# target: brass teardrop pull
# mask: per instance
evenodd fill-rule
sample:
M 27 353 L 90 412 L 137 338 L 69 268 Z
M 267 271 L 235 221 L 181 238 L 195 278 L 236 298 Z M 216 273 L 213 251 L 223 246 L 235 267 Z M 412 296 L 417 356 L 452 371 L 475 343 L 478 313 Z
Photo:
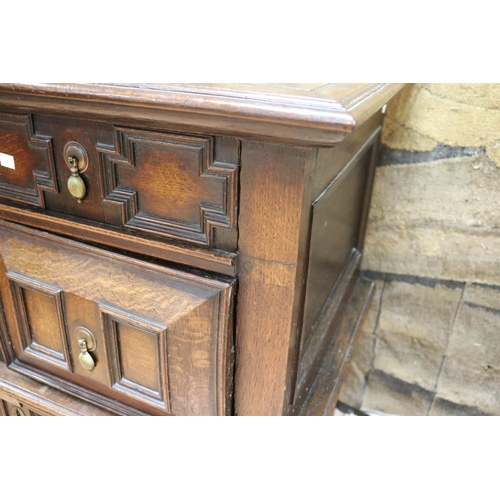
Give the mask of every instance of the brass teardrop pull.
M 94 360 L 88 351 L 87 346 L 87 341 L 83 338 L 78 339 L 78 343 L 81 349 L 81 353 L 79 355 L 79 360 L 81 364 L 86 370 L 91 371 L 95 368 L 95 362 Z
M 72 173 L 68 180 L 67 186 L 70 193 L 73 197 L 77 199 L 78 203 L 81 203 L 81 201 L 86 195 L 86 189 L 85 184 L 83 180 L 79 174 L 78 161 L 77 157 L 73 156 L 68 156 L 67 161 L 68 164 Z
M 22 409 L 18 407 L 15 407 L 13 412 L 14 414 L 14 416 L 26 416 L 26 415 Z

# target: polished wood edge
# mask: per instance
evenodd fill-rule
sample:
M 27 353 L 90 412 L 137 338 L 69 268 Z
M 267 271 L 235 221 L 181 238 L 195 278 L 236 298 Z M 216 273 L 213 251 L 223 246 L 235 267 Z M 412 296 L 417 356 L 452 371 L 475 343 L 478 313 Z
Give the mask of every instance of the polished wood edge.
M 234 281 L 229 278 L 225 281 L 221 281 L 208 277 L 198 275 L 160 265 L 147 262 L 131 257 L 119 254 L 65 238 L 2 220 L 0 220 L 0 228 L 11 233 L 25 235 L 33 240 L 41 240 L 45 245 L 48 240 L 59 247 L 64 247 L 68 249 L 73 253 L 82 253 L 86 255 L 90 254 L 111 262 L 119 262 L 121 266 L 153 275 L 168 276 L 168 279 L 185 283 L 198 288 L 216 292 L 223 290 L 231 286 Z
M 371 151 L 368 169 L 368 176 L 366 182 L 364 201 L 364 203 L 361 214 L 357 243 L 357 249 L 361 252 L 363 252 L 367 225 L 372 196 L 375 177 L 376 163 L 378 156 L 381 138 L 382 124 L 375 131 L 370 138 Z M 363 149 L 363 154 L 366 149 L 364 144 Z
M 220 295 L 218 314 L 219 314 L 216 356 L 216 370 L 214 393 L 216 396 L 216 414 L 222 416 L 228 416 L 233 414 L 234 367 L 234 348 L 235 342 L 234 335 L 235 297 L 237 283 L 235 286 L 227 289 Z
M 324 309 L 315 330 L 315 334 L 308 345 L 302 347 L 303 351 L 298 371 L 299 375 L 293 405 L 299 407 L 307 397 L 316 377 L 329 344 L 341 320 L 350 296 L 355 285 L 359 272 L 359 264 L 361 260 L 361 253 L 354 248 L 337 282 L 333 287 L 325 303 Z
M 343 315 L 341 324 L 337 329 L 324 357 L 316 378 L 303 405 L 299 408 L 295 408 L 294 413 L 305 416 L 325 416 L 333 414 L 347 365 L 358 333 L 365 318 L 373 296 L 375 286 L 374 282 L 360 277 L 356 284 Z
M 46 371 L 27 364 L 19 360 L 15 360 L 9 367 L 9 369 L 65 393 L 70 395 L 92 405 L 103 409 L 117 415 L 132 416 L 143 416 L 151 414 L 121 402 L 88 389 L 80 385 L 76 385 L 70 382 L 52 375 Z
M 5 397 L 20 400 L 36 412 L 56 416 L 112 416 L 117 414 L 107 410 L 103 409 L 52 388 L 42 383 L 22 374 L 9 369 L 6 365 L 0 363 L 0 398 Z
M 383 127 L 378 126 L 370 135 L 357 151 L 330 182 L 325 186 L 312 202 L 313 206 L 321 200 L 321 199 L 330 189 L 335 188 L 335 184 L 339 184 L 342 180 L 352 169 L 367 151 L 370 147 L 373 148 L 379 139 L 380 133 Z M 372 151 L 369 168 L 369 173 L 367 181 L 371 181 L 374 175 L 373 171 L 374 153 L 372 149 Z M 368 183 L 367 189 L 371 192 L 371 183 Z
M 160 120 L 173 124 L 188 124 L 206 133 L 234 135 L 235 129 L 241 137 L 314 146 L 334 146 L 379 109 L 402 88 L 404 84 L 369 84 L 341 101 L 295 96 L 283 96 L 240 92 L 228 95 L 220 91 L 215 93 L 199 88 L 190 88 L 153 90 L 141 88 L 122 87 L 100 84 L 0 84 L 0 103 L 19 109 L 57 113 L 79 112 L 95 118 L 136 118 Z
M 80 222 L 73 217 L 63 219 L 31 210 L 0 204 L 0 216 L 5 220 L 34 227 L 40 230 L 50 231 L 58 234 L 108 246 L 115 246 L 124 250 L 161 259 L 188 266 L 194 266 L 201 269 L 227 275 L 232 277 L 236 276 L 236 254 L 219 250 L 213 250 L 182 247 L 168 243 L 144 238 L 106 227 L 102 224 L 89 221 L 84 223 Z
M 8 363 L 14 359 L 13 347 L 9 341 L 9 338 L 7 325 L 4 312 L 5 310 L 2 297 L 0 293 L 0 362 Z

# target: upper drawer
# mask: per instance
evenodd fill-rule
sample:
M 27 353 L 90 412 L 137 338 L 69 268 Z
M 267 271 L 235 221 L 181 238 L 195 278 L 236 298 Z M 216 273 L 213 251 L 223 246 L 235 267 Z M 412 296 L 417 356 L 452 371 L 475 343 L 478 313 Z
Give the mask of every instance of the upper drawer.
M 141 233 L 232 251 L 236 249 L 237 193 L 237 179 L 239 159 L 239 144 L 236 139 L 181 135 L 163 132 L 122 127 L 110 123 L 54 117 L 0 113 L 0 197 L 19 203 L 32 205 L 61 215 L 70 215 Z M 72 175 L 69 156 L 77 157 L 78 179 L 84 182 L 85 194 L 80 203 L 68 190 L 68 181 Z M 81 156 L 74 152 L 79 149 L 83 152 Z
M 229 413 L 232 375 L 231 353 L 232 345 L 232 299 L 233 281 L 200 276 L 136 260 L 0 220 L 0 340 L 11 367 L 27 375 L 36 377 L 56 387 L 76 394 L 119 413 L 127 413 L 132 406 L 148 413 L 187 415 L 212 415 Z

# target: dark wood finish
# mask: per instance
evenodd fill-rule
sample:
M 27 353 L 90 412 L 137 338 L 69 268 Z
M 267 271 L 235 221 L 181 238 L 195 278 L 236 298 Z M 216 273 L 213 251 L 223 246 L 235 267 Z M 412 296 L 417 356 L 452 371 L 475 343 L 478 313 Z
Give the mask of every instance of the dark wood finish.
M 27 115 L 0 113 L 0 153 L 14 157 L 15 163 L 14 169 L 0 165 L 0 196 L 11 200 L 41 207 L 45 207 L 44 195 L 43 191 L 58 193 L 55 173 L 53 152 L 51 139 L 35 133 L 32 117 Z
M 232 276 L 236 276 L 236 257 L 235 253 L 213 249 L 201 248 L 185 245 L 174 244 L 151 237 L 147 239 L 133 231 L 114 229 L 106 225 L 90 221 L 83 222 L 78 218 L 67 216 L 63 219 L 56 218 L 57 214 L 46 211 L 42 213 L 38 211 L 0 203 L 0 217 L 5 220 L 19 223 L 75 238 L 81 239 L 102 245 L 113 246 L 126 251 L 153 257 L 188 266 L 194 266 L 204 270 L 211 271 Z
M 180 130 L 194 130 L 202 133 L 234 135 L 235 131 L 239 137 L 308 146 L 332 146 L 338 143 L 376 112 L 402 88 L 402 84 L 318 84 L 75 84 L 0 84 L 0 107 L 56 113 L 62 116 L 79 116 L 95 119 L 111 119 L 116 123 L 149 123 L 156 127 L 168 127 Z
M 356 155 L 358 155 L 374 144 L 380 134 L 382 126 L 383 115 L 380 110 L 370 118 L 345 139 L 334 148 L 319 148 L 317 151 L 317 160 L 315 169 L 313 175 L 312 198 L 313 200 L 317 199 L 324 190 L 340 172 L 352 159 Z
M 332 413 L 345 365 L 371 293 L 370 283 L 357 281 L 384 105 L 403 86 L 391 84 L 0 84 L 0 151 L 15 157 L 16 171 L 0 166 L 0 378 L 18 377 L 10 386 L 11 392 L 33 383 L 53 391 L 32 410 L 38 414 L 56 414 L 53 402 L 68 399 L 68 412 L 78 398 L 91 415 L 94 408 L 120 415 L 306 415 Z M 63 151 L 69 141 L 81 143 L 89 158 L 88 168 L 80 174 L 88 193 L 78 204 L 65 187 L 70 174 Z M 85 326 L 96 335 L 95 368 L 89 373 L 78 361 L 80 349 L 74 333 L 78 326 Z M 15 406 L 24 396 L 7 401 L 0 384 L 0 398 Z
M 345 312 L 346 305 L 358 276 L 358 271 L 361 255 L 355 248 L 351 254 L 339 278 L 324 301 L 321 313 L 316 322 L 313 331 L 309 332 L 303 331 L 304 337 L 300 353 L 297 389 L 294 401 L 294 409 L 301 406 L 310 389 L 327 352 L 327 348 Z
M 232 346 L 232 334 L 227 327 L 227 318 L 231 312 L 231 281 L 221 282 L 142 262 L 0 221 L 0 254 L 6 274 L 1 276 L 1 290 L 6 312 L 6 317 L 19 369 L 24 365 L 34 366 L 71 383 L 76 383 L 128 404 L 133 400 L 141 409 L 183 415 L 229 413 L 226 388 L 232 377 L 232 368 L 229 364 L 229 352 Z M 92 353 L 97 365 L 92 372 L 86 371 L 78 361 L 79 348 L 76 328 L 82 326 L 94 333 L 97 345 Z
M 235 233 L 237 216 L 237 200 L 236 196 L 239 143 L 235 140 L 173 134 L 154 131 L 115 127 L 110 123 L 42 116 L 0 114 L 0 132 L 5 134 L 2 152 L 12 155 L 16 162 L 16 169 L 0 168 L 0 196 L 12 201 L 29 203 L 63 215 L 68 215 L 169 238 L 214 247 L 214 227 Z M 77 142 L 88 156 L 88 166 L 79 174 L 86 186 L 86 194 L 80 204 L 73 198 L 66 186 L 71 175 L 64 153 L 66 144 Z M 224 250 L 234 250 L 235 238 L 229 240 L 226 235 Z M 61 190 L 55 188 L 56 171 Z M 41 187 L 52 192 L 41 193 Z M 52 144 L 56 153 L 54 159 Z
M 311 416 L 322 416 L 333 415 L 345 371 L 357 334 L 361 327 L 373 295 L 374 285 L 370 280 L 359 279 L 347 305 L 340 324 L 333 335 L 324 357 L 302 405 L 297 405 L 296 410 L 300 415 Z
M 360 216 L 365 202 L 366 185 L 371 165 L 372 154 L 370 148 L 359 150 L 312 204 L 311 241 L 311 250 L 309 258 L 308 275 L 308 282 L 305 303 L 305 313 L 302 344 L 307 344 L 323 307 L 332 289 L 332 285 L 337 282 L 353 248 L 359 248 L 358 242 L 361 220 Z
M 212 228 L 217 227 L 235 230 L 236 220 L 236 207 L 237 165 L 224 163 L 213 158 L 213 140 L 209 137 L 192 137 L 120 128 L 116 128 L 113 150 L 98 147 L 103 203 L 116 207 L 118 211 L 114 218 L 108 215 L 107 221 L 115 219 L 118 225 L 156 234 L 212 246 Z M 239 148 L 236 140 L 233 147 Z
M 315 152 L 244 141 L 242 145 L 241 199 L 239 233 L 239 285 L 236 336 L 235 410 L 237 415 L 251 414 L 258 415 L 279 415 L 287 411 L 293 395 L 293 381 L 296 375 L 294 367 L 298 356 L 298 337 L 301 326 L 305 259 L 308 246 L 309 198 L 310 172 L 315 160 Z

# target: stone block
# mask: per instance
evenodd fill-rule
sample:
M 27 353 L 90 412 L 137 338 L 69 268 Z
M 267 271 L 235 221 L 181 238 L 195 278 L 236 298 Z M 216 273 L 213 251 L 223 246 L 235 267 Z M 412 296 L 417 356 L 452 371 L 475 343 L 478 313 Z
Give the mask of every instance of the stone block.
M 442 285 L 426 286 L 416 283 L 392 281 L 386 284 L 383 295 L 376 341 L 374 368 L 399 379 L 431 391 L 435 389 L 439 372 L 462 292 L 462 288 L 452 288 Z
M 482 152 L 478 155 L 446 159 L 423 163 L 404 165 L 393 165 L 377 168 L 374 188 L 366 236 L 362 268 L 381 272 L 422 276 L 450 280 L 500 284 L 500 196 L 500 169 Z
M 423 389 L 420 387 L 403 381 L 377 370 L 373 370 L 370 374 L 369 378 L 368 385 L 362 405 L 361 410 L 365 412 L 375 411 L 393 415 L 422 416 L 427 415 L 429 409 L 433 400 L 434 393 Z
M 385 285 L 378 327 L 378 332 L 384 332 L 385 338 L 389 339 L 388 334 L 396 334 L 400 336 L 420 340 L 423 345 L 427 346 L 434 345 L 439 352 L 443 353 L 449 337 L 457 309 L 462 293 L 462 287 L 450 287 L 443 285 L 425 286 L 418 283 L 411 283 L 400 281 L 391 281 Z
M 434 402 L 433 402 L 429 412 L 429 416 L 487 416 L 489 415 L 475 408 L 470 407 L 456 404 L 446 400 L 439 398 L 435 398 Z
M 485 84 L 468 85 L 452 84 L 448 85 L 438 84 L 415 84 L 407 86 L 388 106 L 386 115 L 414 134 L 396 134 L 393 128 L 383 135 L 383 142 L 390 147 L 409 150 L 415 149 L 419 137 L 425 136 L 430 146 L 432 141 L 455 146 L 478 147 L 498 141 L 498 123 L 500 123 L 500 108 L 498 104 L 500 89 L 500 84 L 489 85 Z
M 376 351 L 373 367 L 397 378 L 431 391 L 435 389 L 444 354 L 444 347 L 425 340 L 389 332 L 380 331 L 377 334 Z
M 490 286 L 474 283 L 470 284 L 467 284 L 464 291 L 463 301 L 491 309 L 500 310 L 500 286 Z M 500 318 L 498 321 L 500 328 Z
M 446 353 L 445 359 L 437 388 L 437 396 L 457 404 L 472 407 L 489 414 L 500 415 L 500 338 L 498 334 L 500 323 L 500 311 L 467 302 L 463 302 L 460 307 Z
M 430 83 L 420 84 L 420 87 L 424 88 L 433 94 L 449 100 L 451 95 L 453 101 L 462 103 L 468 106 L 472 106 L 496 110 L 500 109 L 500 84 L 496 83 L 484 83 L 480 84 L 474 83 L 450 83 L 452 84 L 440 83 L 436 84 Z

